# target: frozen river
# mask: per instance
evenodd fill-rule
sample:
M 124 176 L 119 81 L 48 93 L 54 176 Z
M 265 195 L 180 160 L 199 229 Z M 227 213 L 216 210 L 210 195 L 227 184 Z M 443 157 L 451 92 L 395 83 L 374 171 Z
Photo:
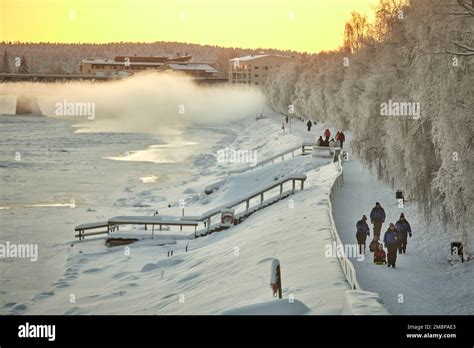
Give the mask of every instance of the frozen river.
M 170 137 L 139 133 L 101 133 L 77 132 L 73 120 L 64 120 L 45 117 L 15 116 L 0 116 L 0 243 L 38 244 L 38 261 L 22 258 L 0 258 L 0 314 L 4 312 L 16 303 L 36 295 L 40 289 L 47 287 L 63 273 L 70 244 L 74 234 L 74 226 L 81 223 L 102 220 L 114 215 L 125 214 L 138 214 L 151 215 L 154 210 L 169 209 L 168 205 L 176 206 L 180 192 L 176 192 L 176 187 L 185 182 L 196 180 L 204 171 L 209 158 L 201 155 L 223 136 L 214 130 L 191 127 Z

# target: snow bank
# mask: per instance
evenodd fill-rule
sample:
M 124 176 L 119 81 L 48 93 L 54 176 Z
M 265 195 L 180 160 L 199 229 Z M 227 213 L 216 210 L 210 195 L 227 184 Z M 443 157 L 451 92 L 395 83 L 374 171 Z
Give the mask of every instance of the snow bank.
M 384 306 L 382 301 L 377 293 L 359 290 L 349 290 L 345 292 L 345 297 L 343 309 L 343 315 L 390 315 Z
M 310 310 L 305 304 L 300 301 L 296 300 L 292 302 L 283 299 L 281 300 L 274 300 L 270 301 L 246 306 L 225 311 L 220 314 L 224 315 L 296 315 L 309 314 Z

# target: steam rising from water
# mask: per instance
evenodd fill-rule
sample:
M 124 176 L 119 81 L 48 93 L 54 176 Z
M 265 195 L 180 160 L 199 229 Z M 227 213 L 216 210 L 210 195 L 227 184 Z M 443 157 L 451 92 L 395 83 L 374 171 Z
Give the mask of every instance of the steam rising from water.
M 121 80 L 100 83 L 86 82 L 76 82 L 64 84 L 26 83 L 5 84 L 1 87 L 0 94 L 35 96 L 38 100 L 39 107 L 44 115 L 57 117 L 55 107 L 56 103 L 69 102 L 80 102 L 95 103 L 95 120 L 90 120 L 85 116 L 77 116 L 80 131 L 123 132 L 142 132 L 172 135 L 179 134 L 182 127 L 194 124 L 212 124 L 223 123 L 263 112 L 265 101 L 263 94 L 256 88 L 225 85 L 204 86 L 195 84 L 189 77 L 172 73 L 153 73 L 155 74 L 139 75 Z

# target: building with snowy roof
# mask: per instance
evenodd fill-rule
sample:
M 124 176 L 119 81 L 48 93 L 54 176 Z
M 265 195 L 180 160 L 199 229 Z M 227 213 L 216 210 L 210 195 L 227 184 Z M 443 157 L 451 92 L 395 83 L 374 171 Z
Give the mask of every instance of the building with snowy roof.
M 214 78 L 218 76 L 218 71 L 208 63 L 199 63 L 191 62 L 193 56 L 180 56 L 171 57 L 161 56 L 117 56 L 113 59 L 85 59 L 81 61 L 80 69 L 81 75 L 96 76 L 123 76 L 132 75 L 137 72 L 144 71 L 163 71 L 165 70 L 178 71 L 197 78 Z
M 229 73 L 228 78 L 230 83 L 239 84 L 262 85 L 264 82 L 269 72 L 274 68 L 283 64 L 293 61 L 298 58 L 288 56 L 265 54 L 261 54 L 259 55 L 251 55 L 230 59 L 229 60 Z

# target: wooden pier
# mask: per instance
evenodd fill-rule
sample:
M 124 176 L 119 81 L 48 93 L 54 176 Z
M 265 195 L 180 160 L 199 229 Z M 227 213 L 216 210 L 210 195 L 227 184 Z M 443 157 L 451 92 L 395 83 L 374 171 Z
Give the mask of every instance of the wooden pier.
M 120 225 L 144 225 L 146 231 L 148 225 L 152 225 L 151 234 L 153 236 L 155 232 L 155 226 L 158 226 L 158 231 L 162 231 L 164 227 L 179 226 L 181 231 L 186 227 L 194 227 L 194 238 L 211 234 L 212 233 L 229 227 L 227 226 L 221 226 L 220 217 L 223 211 L 231 209 L 238 212 L 235 216 L 235 224 L 238 224 L 250 215 L 259 210 L 277 202 L 291 195 L 296 193 L 297 189 L 303 190 L 306 178 L 305 174 L 287 175 L 286 176 L 268 184 L 251 193 L 210 210 L 199 216 L 185 216 L 177 217 L 155 216 L 119 216 L 113 217 L 106 221 L 82 224 L 74 228 L 77 233 L 75 237 L 81 240 L 88 236 L 104 234 L 109 234 L 119 229 Z M 258 162 L 256 166 L 234 171 L 230 173 L 239 173 L 263 166 L 268 163 L 272 163 L 279 158 L 283 161 L 285 155 L 290 154 L 294 157 L 296 151 L 301 150 L 301 155 L 305 155 L 311 152 L 315 149 L 322 150 L 334 151 L 334 161 L 340 160 L 341 148 L 332 149 L 327 147 L 319 147 L 312 143 L 304 143 L 279 153 L 261 162 Z M 279 194 L 268 197 L 267 193 L 279 186 Z M 291 181 L 291 188 L 285 188 L 285 184 Z M 257 200 L 258 204 L 251 206 L 251 200 Z M 201 223 L 204 227 L 198 231 L 198 227 Z

